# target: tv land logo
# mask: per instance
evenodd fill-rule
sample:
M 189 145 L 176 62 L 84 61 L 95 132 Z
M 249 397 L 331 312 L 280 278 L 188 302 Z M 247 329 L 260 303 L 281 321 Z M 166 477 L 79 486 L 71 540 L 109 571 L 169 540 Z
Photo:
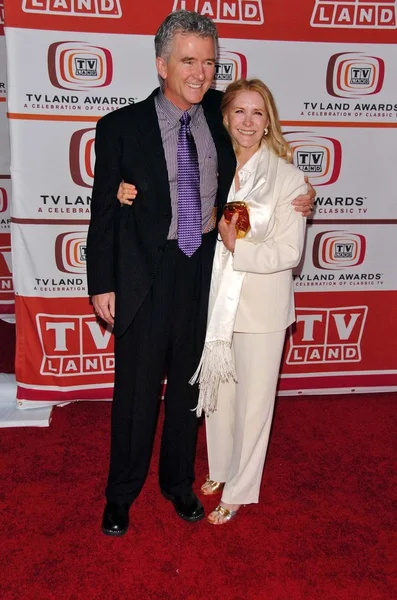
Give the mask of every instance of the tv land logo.
M 86 272 L 86 256 L 87 234 L 82 232 L 67 232 L 57 236 L 55 243 L 55 256 L 57 268 L 64 273 L 83 274 Z
M 221 48 L 215 66 L 215 73 L 213 83 L 211 87 L 222 91 L 231 83 L 238 79 L 247 77 L 247 59 L 243 54 L 226 50 Z
M 351 306 L 349 307 L 325 308 L 296 308 L 296 330 L 289 340 L 290 345 L 287 356 L 286 362 L 291 365 L 304 364 L 312 364 L 361 362 L 361 342 L 368 311 L 368 306 Z
M 22 5 L 22 10 L 27 13 L 60 16 L 67 16 L 101 18 L 121 18 L 122 14 L 120 0 L 23 0 Z
M 61 42 L 56 42 L 50 45 L 48 51 L 48 71 L 50 80 L 53 86 L 61 89 L 74 90 L 84 90 L 93 88 L 106 87 L 111 83 L 113 75 L 113 68 L 112 55 L 106 48 L 95 46 L 82 42 L 72 42 L 65 41 Z
M 94 315 L 81 315 L 77 316 L 65 315 L 58 315 L 41 313 L 36 315 L 36 324 L 42 352 L 42 357 L 40 369 L 40 374 L 44 376 L 67 377 L 86 375 L 110 374 L 114 372 L 114 360 L 111 330 L 105 329 L 99 324 Z
M 13 283 L 12 276 L 11 242 L 10 236 L 9 232 L 4 234 L 0 234 L 0 303 L 10 303 L 14 301 Z
M 364 54 L 359 52 L 333 54 L 330 59 L 328 64 L 326 78 L 326 84 L 327 92 L 334 97 L 347 98 L 359 98 L 363 96 L 378 94 L 382 90 L 385 73 L 385 63 L 381 58 Z
M 314 181 L 316 186 L 323 185 L 329 185 L 336 182 L 340 173 L 342 161 L 342 148 L 340 142 L 334 138 L 318 136 L 309 131 L 293 131 L 284 133 L 284 134 L 293 151 L 295 165 Z
M 9 206 L 7 189 L 0 187 L 0 214 L 5 212 L 7 211 Z
M 366 252 L 366 239 L 364 235 L 344 231 L 337 230 L 333 231 L 327 231 L 317 234 L 314 240 L 312 254 L 313 264 L 317 269 L 336 270 L 355 267 L 363 263 Z
M 69 147 L 69 164 L 71 176 L 74 183 L 82 187 L 92 188 L 94 175 L 95 155 L 95 149 L 94 145 L 95 139 L 95 128 L 88 128 L 76 131 L 72 136 Z
M 250 25 L 260 25 L 264 23 L 263 4 L 263 0 L 174 0 L 172 11 L 181 10 L 195 11 L 210 18 L 217 23 L 243 24 Z
M 397 15 L 396 0 L 320 0 L 316 0 L 310 23 L 311 27 L 334 28 L 375 29 L 395 29 L 397 26 Z

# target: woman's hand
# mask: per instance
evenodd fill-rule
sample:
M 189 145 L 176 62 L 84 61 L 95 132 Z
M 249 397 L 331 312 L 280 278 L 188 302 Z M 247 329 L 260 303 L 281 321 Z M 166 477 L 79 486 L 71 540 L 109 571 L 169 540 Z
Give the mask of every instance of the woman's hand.
M 234 253 L 235 245 L 237 237 L 236 225 L 239 217 L 238 213 L 233 215 L 230 223 L 227 223 L 223 215 L 218 225 L 218 230 L 223 242 L 225 246 L 230 252 Z
M 117 198 L 122 205 L 132 205 L 134 200 L 138 193 L 136 188 L 133 184 L 129 184 L 122 181 L 119 186 L 117 194 Z

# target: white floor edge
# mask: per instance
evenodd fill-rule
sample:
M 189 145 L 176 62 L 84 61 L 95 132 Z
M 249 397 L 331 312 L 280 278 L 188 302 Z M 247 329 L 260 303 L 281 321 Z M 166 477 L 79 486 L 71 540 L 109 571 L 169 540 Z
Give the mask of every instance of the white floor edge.
M 42 427 L 48 427 L 51 419 L 52 406 L 47 407 L 35 408 L 28 410 L 21 410 L 17 408 L 16 401 L 16 383 L 14 374 L 4 374 L 0 373 L 0 428 L 15 427 L 25 427 L 29 426 Z

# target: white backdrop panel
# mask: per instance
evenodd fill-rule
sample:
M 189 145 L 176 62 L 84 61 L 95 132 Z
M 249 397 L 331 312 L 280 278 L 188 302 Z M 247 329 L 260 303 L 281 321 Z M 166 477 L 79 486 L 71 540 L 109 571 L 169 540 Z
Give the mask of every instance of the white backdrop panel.
M 7 32 L 7 41 L 14 51 L 10 57 L 11 73 L 9 84 L 9 109 L 11 113 L 102 116 L 112 109 L 143 99 L 158 84 L 154 62 L 154 50 L 153 39 L 149 36 L 131 36 L 48 31 L 24 30 L 9 28 Z M 26 60 L 27 51 L 35 69 L 25 69 L 22 73 L 18 67 Z
M 89 208 L 94 161 L 94 151 L 93 144 L 95 133 L 95 123 L 54 122 L 14 120 L 13 125 L 13 165 L 18 165 L 18 177 L 15 177 L 13 192 L 13 214 L 16 218 L 89 219 L 91 213 Z M 25 140 L 34 140 L 34 147 Z
M 60 297 L 87 297 L 86 270 L 86 246 L 87 226 L 75 225 L 62 226 L 58 225 L 40 225 L 28 226 L 13 224 L 12 228 L 13 250 L 13 261 L 20 266 L 15 275 L 14 282 L 16 291 L 23 296 Z
M 7 70 L 6 49 L 6 42 L 4 36 L 0 36 L 0 98 L 6 97 L 7 89 Z
M 7 117 L 7 104 L 4 100 L 0 104 L 0 176 L 9 175 L 10 171 L 10 144 L 9 129 L 9 125 Z
M 397 138 L 393 129 L 374 129 L 337 127 L 331 128 L 306 126 L 294 128 L 284 128 L 285 136 L 294 149 L 294 161 L 309 177 L 317 193 L 315 219 L 397 219 L 397 189 L 395 183 L 395 158 L 397 151 Z
M 388 290 L 395 290 L 397 286 L 397 272 L 395 266 L 395 256 L 397 256 L 397 245 L 396 226 L 392 224 L 388 225 L 370 225 L 345 224 L 341 225 L 311 225 L 307 226 L 306 248 L 302 263 L 295 271 L 295 291 L 300 292 L 314 292 L 343 291 L 352 292 Z
M 295 163 L 307 173 L 317 191 L 315 219 L 397 219 L 397 192 L 394 175 L 397 140 L 393 129 L 377 129 L 371 130 L 355 128 L 324 128 L 307 126 L 296 128 L 284 128 L 286 136 L 295 149 Z M 24 176 L 16 178 L 14 185 L 14 216 L 21 218 L 57 218 L 88 219 L 94 161 L 94 148 L 95 122 L 51 122 L 14 120 L 13 125 L 13 164 L 18 164 L 18 170 Z M 26 140 L 35 140 L 34 152 Z
M 218 88 L 224 89 L 227 84 L 241 76 L 260 77 L 266 82 L 275 94 L 281 118 L 296 121 L 336 121 L 397 122 L 397 99 L 395 93 L 395 82 L 397 78 L 397 46 L 391 45 L 282 42 L 254 40 L 222 39 L 216 77 Z M 49 31 L 7 29 L 7 36 L 14 49 L 10 60 L 15 66 L 10 77 L 9 102 L 10 111 L 14 113 L 38 113 L 45 114 L 102 115 L 112 108 L 144 98 L 158 84 L 154 63 L 154 49 L 152 36 L 132 36 Z M 18 69 L 26 60 L 27 51 L 34 69 Z

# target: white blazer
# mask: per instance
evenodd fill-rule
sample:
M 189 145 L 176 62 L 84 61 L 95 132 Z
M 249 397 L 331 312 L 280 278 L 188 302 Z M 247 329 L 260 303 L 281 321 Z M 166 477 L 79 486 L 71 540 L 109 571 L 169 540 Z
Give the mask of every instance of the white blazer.
M 234 271 L 246 271 L 242 287 L 234 328 L 235 332 L 256 333 L 267 333 L 286 329 L 295 319 L 292 268 L 298 265 L 303 251 L 306 227 L 306 219 L 291 206 L 291 201 L 307 191 L 303 173 L 294 166 L 270 152 L 270 162 L 267 151 L 261 153 L 261 160 L 266 161 L 267 176 L 264 182 L 260 167 L 246 198 L 247 202 L 265 192 L 266 197 L 261 199 L 261 203 L 268 202 L 270 213 L 265 239 L 260 243 L 252 243 L 243 238 L 236 241 L 233 262 Z M 235 192 L 233 183 L 229 196 L 229 201 L 235 198 L 239 200 L 243 199 Z

